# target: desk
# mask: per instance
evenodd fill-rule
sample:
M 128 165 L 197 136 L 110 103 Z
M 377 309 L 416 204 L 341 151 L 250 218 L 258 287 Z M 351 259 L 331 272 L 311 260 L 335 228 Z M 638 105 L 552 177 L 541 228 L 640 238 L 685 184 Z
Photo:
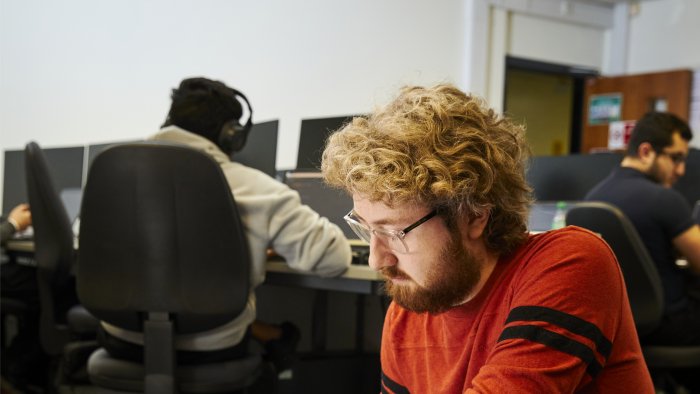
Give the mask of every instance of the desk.
M 5 254 L 15 261 L 16 264 L 27 266 L 36 267 L 36 263 L 34 257 L 34 243 L 30 240 L 9 240 L 3 248 L 3 265 L 5 262 Z
M 271 258 L 267 263 L 265 285 L 297 287 L 318 290 L 313 306 L 312 339 L 312 348 L 317 351 L 322 351 L 325 347 L 326 338 L 327 296 L 327 291 L 336 291 L 352 293 L 359 295 L 357 303 L 358 307 L 355 318 L 356 334 L 355 342 L 357 349 L 361 350 L 364 333 L 363 327 L 364 315 L 364 295 L 382 295 L 383 276 L 366 265 L 351 265 L 343 275 L 338 277 L 321 277 L 310 273 L 293 270 L 281 258 Z M 9 240 L 5 251 L 16 256 L 18 263 L 25 265 L 33 265 L 34 244 L 32 240 Z
M 343 275 L 338 277 L 320 277 L 310 273 L 294 270 L 279 258 L 272 258 L 266 264 L 266 284 L 307 288 L 319 290 L 339 291 L 370 295 L 381 295 L 381 286 L 383 282 L 383 276 L 366 265 L 351 265 Z M 34 244 L 32 240 L 8 240 L 5 251 L 24 256 L 31 256 L 34 251 Z
M 360 265 L 351 265 L 348 269 L 342 276 L 336 277 L 326 278 L 303 272 L 296 271 L 290 268 L 285 262 L 277 260 L 278 261 L 268 261 L 266 268 L 266 277 L 265 284 L 300 287 L 321 290 L 340 291 L 368 295 L 377 295 L 381 294 L 381 287 L 383 283 L 383 276 L 368 266 Z
M 34 253 L 34 242 L 31 240 L 11 240 L 13 239 L 7 241 L 6 248 L 7 251 L 11 251 L 27 253 Z
M 355 321 L 355 350 L 361 353 L 364 340 L 364 300 L 366 295 L 381 295 L 384 281 L 382 275 L 365 265 L 351 265 L 343 275 L 338 277 L 321 277 L 304 272 L 296 271 L 289 267 L 285 262 L 277 258 L 267 262 L 265 285 L 298 287 L 317 290 L 312 307 L 312 321 L 311 347 L 314 352 L 324 352 L 327 338 L 327 329 L 328 291 L 339 291 L 357 294 Z

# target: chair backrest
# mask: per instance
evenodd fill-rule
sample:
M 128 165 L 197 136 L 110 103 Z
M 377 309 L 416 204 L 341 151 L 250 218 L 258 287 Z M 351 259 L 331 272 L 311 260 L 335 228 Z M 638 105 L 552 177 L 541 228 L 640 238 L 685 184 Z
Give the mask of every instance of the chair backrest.
M 526 175 L 527 181 L 533 188 L 535 198 L 540 201 L 583 200 L 586 194 L 615 168 L 619 166 L 623 156 L 617 153 L 597 153 L 593 154 L 576 154 L 560 156 L 536 156 L 531 159 Z
M 68 331 L 64 324 L 68 305 L 61 305 L 70 302 L 74 293 L 74 285 L 72 279 L 72 271 L 75 259 L 72 230 L 68 215 L 56 189 L 43 151 L 36 142 L 29 142 L 25 148 L 25 161 L 27 192 L 32 216 L 33 234 L 40 306 L 40 338 L 42 346 L 47 353 L 54 355 L 59 354 L 68 339 Z
M 175 333 L 187 334 L 206 330 L 229 322 L 244 309 L 249 295 L 250 258 L 246 239 L 231 190 L 219 165 L 205 153 L 181 145 L 158 142 L 140 142 L 113 146 L 99 154 L 92 164 L 82 199 L 77 279 L 79 297 L 83 305 L 98 318 L 125 329 L 142 331 L 148 312 L 166 314 L 174 323 Z
M 610 204 L 601 202 L 581 202 L 568 211 L 566 219 L 567 225 L 574 225 L 588 229 L 600 235 L 610 246 L 617 258 L 625 280 L 628 296 L 638 334 L 641 338 L 655 329 L 660 322 L 663 310 L 663 294 L 661 281 L 655 265 L 634 226 L 620 209 Z

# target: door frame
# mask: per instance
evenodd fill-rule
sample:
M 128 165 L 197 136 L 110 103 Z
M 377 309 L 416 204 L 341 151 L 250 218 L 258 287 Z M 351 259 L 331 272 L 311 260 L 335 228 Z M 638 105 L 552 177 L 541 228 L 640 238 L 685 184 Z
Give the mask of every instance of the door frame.
M 584 93 L 585 82 L 587 78 L 600 76 L 600 72 L 592 68 L 560 64 L 539 61 L 506 55 L 505 62 L 505 66 L 503 78 L 504 82 L 503 106 L 504 112 L 507 108 L 507 97 L 508 85 L 506 76 L 509 69 L 513 69 L 567 77 L 572 79 L 573 85 L 572 112 L 570 126 L 570 139 L 569 154 L 581 152 L 582 133 L 584 101 Z

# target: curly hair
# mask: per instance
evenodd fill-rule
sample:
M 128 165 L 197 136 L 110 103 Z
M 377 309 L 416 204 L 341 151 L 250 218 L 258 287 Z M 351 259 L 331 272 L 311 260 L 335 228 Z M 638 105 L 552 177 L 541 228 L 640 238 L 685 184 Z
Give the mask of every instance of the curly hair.
M 525 178 L 525 169 L 530 151 L 524 139 L 524 128 L 498 115 L 479 98 L 465 94 L 452 85 L 442 84 L 430 88 L 405 86 L 395 100 L 366 117 L 358 117 L 329 137 L 323 154 L 322 171 L 325 180 L 328 184 L 375 201 L 381 201 L 390 206 L 403 203 L 420 203 L 436 208 L 452 229 L 458 216 L 472 218 L 487 213 L 489 217 L 484 236 L 485 244 L 491 250 L 506 254 L 525 241 L 527 234 L 527 217 L 532 198 L 532 191 Z

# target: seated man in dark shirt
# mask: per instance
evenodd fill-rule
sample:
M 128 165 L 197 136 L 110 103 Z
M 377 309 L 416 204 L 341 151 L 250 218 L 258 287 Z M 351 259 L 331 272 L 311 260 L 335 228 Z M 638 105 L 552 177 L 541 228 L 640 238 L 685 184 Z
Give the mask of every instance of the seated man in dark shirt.
M 615 169 L 610 175 L 588 193 L 586 199 L 612 203 L 621 209 L 634 225 L 657 266 L 664 290 L 665 304 L 664 318 L 658 330 L 648 337 L 642 338 L 642 342 L 669 345 L 700 345 L 700 301 L 688 296 L 687 281 L 689 276 L 700 272 L 700 227 L 692 219 L 691 208 L 682 195 L 670 187 L 684 174 L 689 140 L 693 137 L 689 126 L 675 115 L 669 113 L 649 112 L 638 121 L 632 133 L 626 153 L 620 167 Z M 678 253 L 687 259 L 690 270 L 677 267 L 676 261 Z

